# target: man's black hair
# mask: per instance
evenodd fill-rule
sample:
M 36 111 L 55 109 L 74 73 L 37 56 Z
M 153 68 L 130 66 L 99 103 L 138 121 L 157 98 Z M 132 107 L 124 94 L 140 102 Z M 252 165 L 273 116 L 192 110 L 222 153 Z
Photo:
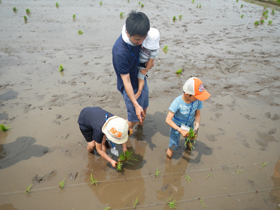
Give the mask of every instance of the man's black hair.
M 137 35 L 142 37 L 147 35 L 147 34 L 150 29 L 150 23 L 148 18 L 145 14 L 141 12 L 131 11 L 129 14 L 127 19 L 126 20 L 126 29 L 129 35 L 132 36 Z

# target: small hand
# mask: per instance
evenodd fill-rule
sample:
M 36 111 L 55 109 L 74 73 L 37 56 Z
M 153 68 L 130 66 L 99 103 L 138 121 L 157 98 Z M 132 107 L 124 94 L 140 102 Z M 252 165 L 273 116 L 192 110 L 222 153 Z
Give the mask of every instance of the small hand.
M 149 71 L 147 69 L 143 69 L 139 72 L 141 72 L 141 74 L 146 75 L 146 73 Z
M 113 167 L 116 168 L 117 164 L 118 163 L 114 160 L 110 160 L 112 161 L 110 162 Z
M 199 128 L 199 123 L 198 122 L 194 122 L 194 132 L 197 132 Z
M 184 138 L 188 137 L 189 132 L 186 130 L 181 129 L 177 131 L 181 132 L 180 133 Z

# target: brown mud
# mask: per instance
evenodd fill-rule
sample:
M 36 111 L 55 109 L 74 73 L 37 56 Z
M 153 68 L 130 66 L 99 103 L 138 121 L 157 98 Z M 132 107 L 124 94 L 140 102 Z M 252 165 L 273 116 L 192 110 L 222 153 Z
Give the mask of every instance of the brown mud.
M 106 209 L 132 209 L 134 200 L 138 197 L 139 203 L 136 208 L 151 210 L 169 209 L 165 201 L 173 195 L 177 209 L 203 209 L 202 202 L 210 209 L 280 209 L 280 177 L 279 173 L 280 139 L 280 33 L 279 8 L 274 5 L 261 5 L 245 2 L 209 0 L 205 1 L 143 1 L 143 8 L 135 1 L 101 1 L 81 0 L 73 1 L 60 0 L 57 8 L 54 1 L 32 0 L 2 0 L 0 4 L 0 36 L 0 122 L 12 128 L 7 132 L 0 132 L 0 209 Z M 98 155 L 87 152 L 86 145 L 77 125 L 77 118 L 81 109 L 87 106 L 99 106 L 119 116 L 126 118 L 126 109 L 121 95 L 116 88 L 116 78 L 112 63 L 111 48 L 120 34 L 127 15 L 133 9 L 144 12 L 149 17 L 152 27 L 159 29 L 161 36 L 159 57 L 155 61 L 155 66 L 149 73 L 148 81 L 150 101 L 144 128 L 135 130 L 128 143 L 140 157 L 136 165 L 125 165 L 123 173 L 119 173 Z M 201 126 L 194 150 L 185 150 L 183 140 L 171 161 L 165 160 L 169 137 L 169 128 L 165 121 L 169 106 L 176 96 L 181 95 L 184 82 L 191 76 L 199 77 L 212 96 L 203 103 Z M 269 16 L 265 23 L 255 27 L 254 22 L 262 19 L 262 14 L 267 8 Z M 97 186 L 91 185 L 91 173 L 98 182 Z M 65 177 L 65 189 L 59 189 L 59 184 Z M 29 194 L 25 194 L 25 188 L 34 183 Z M 161 49 L 167 45 L 170 50 L 165 54 Z M 59 72 L 59 65 L 64 65 L 64 72 Z M 172 18 L 180 15 L 181 19 L 174 22 Z M 174 74 L 178 69 L 182 69 L 182 75 Z M 156 169 L 162 172 L 155 178 Z M 31 12 L 28 16 L 25 11 L 28 7 Z M 190 182 L 185 179 L 186 175 L 192 178 Z M 82 35 L 77 34 L 79 30 L 84 31 Z M 125 18 L 119 18 L 122 11 Z M 268 25 L 269 20 L 273 21 L 272 25 Z M 275 8 L 275 15 L 270 14 Z M 13 12 L 13 6 L 18 10 Z M 23 17 L 27 15 L 26 23 Z

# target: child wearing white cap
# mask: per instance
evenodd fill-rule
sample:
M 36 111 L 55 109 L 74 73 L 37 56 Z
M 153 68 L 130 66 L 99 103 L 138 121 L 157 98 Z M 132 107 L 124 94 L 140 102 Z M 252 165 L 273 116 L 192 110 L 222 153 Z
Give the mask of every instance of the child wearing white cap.
M 160 37 L 159 31 L 158 30 L 154 28 L 150 28 L 148 32 L 147 36 L 143 42 L 141 47 L 140 49 L 139 58 L 139 62 L 138 71 L 139 69 L 138 76 L 138 90 L 136 94 L 135 95 L 136 100 L 140 97 L 142 90 L 144 86 L 145 80 L 144 80 L 147 73 L 151 66 L 152 61 L 157 57 L 158 53 Z M 148 62 L 147 64 L 146 66 L 146 62 Z
M 180 135 L 181 135 L 185 138 L 188 136 L 190 127 L 192 127 L 197 134 L 201 117 L 200 111 L 202 108 L 202 102 L 210 97 L 210 94 L 205 90 L 201 80 L 195 77 L 192 77 L 187 80 L 184 85 L 183 88 L 184 93 L 176 98 L 172 103 L 169 108 L 169 112 L 166 118 L 166 123 L 171 127 L 170 131 L 170 135 L 169 144 L 167 151 L 167 159 L 171 159 L 175 150 L 177 150 L 179 145 Z
M 105 159 L 110 162 L 113 167 L 116 167 L 117 162 L 108 156 L 106 152 L 108 147 L 110 147 L 107 141 L 107 139 L 114 143 L 118 144 L 122 144 L 123 152 L 127 151 L 126 143 L 130 134 L 129 131 L 127 120 L 116 116 L 106 111 L 99 107 L 85 107 L 81 112 L 78 119 L 78 123 L 80 128 L 80 130 L 87 142 L 88 143 L 87 148 L 89 152 L 92 152 L 95 147 L 97 152 Z

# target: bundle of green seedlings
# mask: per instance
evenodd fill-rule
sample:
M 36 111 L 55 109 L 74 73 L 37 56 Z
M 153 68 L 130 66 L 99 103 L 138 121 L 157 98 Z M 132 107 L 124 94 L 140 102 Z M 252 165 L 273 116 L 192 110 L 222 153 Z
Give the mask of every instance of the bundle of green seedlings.
M 182 73 L 182 69 L 180 69 L 176 71 L 176 74 L 180 75 Z
M 172 202 L 171 200 L 173 196 L 173 193 L 171 196 L 167 201 L 167 203 L 170 209 L 176 209 L 176 201 L 175 198 Z
M 142 9 L 144 6 L 144 4 L 141 4 Z
M 0 126 L 1 131 L 5 132 L 9 130 L 10 129 L 9 126 L 4 126 L 6 125 L 2 124 Z
M 194 143 L 195 145 L 195 141 L 197 137 L 198 136 L 194 133 L 193 128 L 190 128 L 188 135 L 188 136 L 185 140 L 185 147 L 189 146 L 191 150 L 194 149 L 195 149 L 193 145 Z
M 78 33 L 80 35 L 84 34 L 83 33 L 83 31 L 79 30 Z
M 117 167 L 117 171 L 120 171 L 118 172 L 122 171 L 122 166 L 123 168 L 124 163 L 133 164 L 131 161 L 138 161 L 137 155 L 132 153 L 134 153 L 134 151 L 132 150 L 130 151 L 125 151 L 125 153 L 122 152 L 119 157 L 118 160 Z
M 121 19 L 123 17 L 124 13 L 122 11 L 120 14 Z
M 272 24 L 272 20 L 269 20 L 268 23 L 268 25 L 271 25 Z

